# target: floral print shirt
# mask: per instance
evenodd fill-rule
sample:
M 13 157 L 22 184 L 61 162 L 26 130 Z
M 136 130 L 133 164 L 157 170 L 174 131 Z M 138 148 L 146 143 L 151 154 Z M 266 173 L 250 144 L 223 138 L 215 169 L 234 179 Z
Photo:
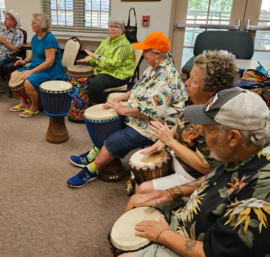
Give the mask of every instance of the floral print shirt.
M 147 116 L 147 118 L 135 118 L 127 116 L 126 119 L 126 124 L 134 129 L 144 136 L 153 141 L 158 139 L 147 132 L 150 131 L 154 132 L 150 127 L 150 121 L 158 121 L 162 123 L 166 122 L 169 127 L 172 127 L 177 124 L 183 112 L 183 110 L 187 96 L 184 84 L 181 79 L 179 74 L 175 68 L 171 57 L 170 57 L 159 65 L 154 69 L 151 67 L 147 68 L 139 80 L 132 89 L 130 97 L 128 101 L 130 108 L 137 108 L 143 114 Z
M 268 220 L 270 220 L 270 146 L 266 146 L 255 153 L 253 158 L 236 170 L 224 168 L 229 164 L 222 163 L 210 173 L 205 178 L 200 188 L 193 193 L 186 205 L 173 212 L 177 216 L 179 225 L 176 232 L 183 235 L 199 241 L 203 241 L 204 252 L 207 257 L 237 256 L 254 257 L 266 257 L 270 256 L 270 229 Z

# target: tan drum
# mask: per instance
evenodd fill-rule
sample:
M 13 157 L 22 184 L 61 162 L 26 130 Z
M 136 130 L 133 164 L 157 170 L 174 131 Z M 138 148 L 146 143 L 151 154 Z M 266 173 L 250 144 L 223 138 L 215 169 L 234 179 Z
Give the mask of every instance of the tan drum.
M 22 73 L 23 72 L 16 72 L 11 78 L 9 82 L 9 87 L 10 89 L 21 97 L 24 98 L 28 98 L 28 94 L 27 96 L 24 85 L 24 79 L 21 79 Z
M 154 220 L 159 221 L 162 214 L 160 211 L 153 207 L 138 207 L 140 208 L 135 208 L 127 212 L 118 219 L 113 226 L 108 238 L 113 250 L 114 256 L 117 256 L 124 253 L 137 251 L 142 249 L 148 246 L 153 243 L 146 238 L 140 237 L 135 235 L 135 225 L 140 222 L 146 220 Z
M 108 99 L 112 99 L 118 97 L 119 97 L 125 94 L 126 93 L 111 93 L 110 95 L 109 93 Z
M 88 132 L 93 143 L 97 148 L 101 149 L 103 145 L 105 140 L 113 133 L 119 130 L 124 128 L 125 124 L 124 123 L 124 117 L 115 112 L 113 109 L 103 109 L 103 104 L 100 104 L 90 107 L 85 111 L 83 116 Z M 104 181 L 108 181 L 113 182 L 122 179 L 125 175 L 125 171 L 121 162 L 119 158 L 115 158 L 112 162 L 107 165 L 101 170 L 99 170 L 98 174 L 98 178 Z
M 83 122 L 83 114 L 84 112 L 91 104 L 89 100 L 88 91 L 89 84 L 91 81 L 93 77 L 93 69 L 91 66 L 87 65 L 75 65 L 68 67 L 67 72 L 68 78 L 68 82 L 73 85 L 74 88 L 78 88 L 79 91 L 77 95 L 73 98 L 68 116 L 69 121 L 81 123 Z
M 44 109 L 45 114 L 50 117 L 49 121 L 49 125 L 47 130 L 46 139 L 48 142 L 57 144 L 66 142 L 69 137 L 67 129 L 65 123 L 65 117 L 68 113 L 70 108 L 72 98 L 78 93 L 78 89 L 76 89 L 74 94 L 72 94 L 73 89 L 71 84 L 67 82 L 63 81 L 48 81 L 40 84 L 40 94 Z
M 165 150 L 160 151 L 156 151 L 146 155 L 139 153 L 143 150 L 139 150 L 131 156 L 129 163 L 130 166 L 133 173 L 135 177 L 136 182 L 140 185 L 142 182 L 147 181 L 166 176 L 172 174 L 172 171 L 171 154 Z

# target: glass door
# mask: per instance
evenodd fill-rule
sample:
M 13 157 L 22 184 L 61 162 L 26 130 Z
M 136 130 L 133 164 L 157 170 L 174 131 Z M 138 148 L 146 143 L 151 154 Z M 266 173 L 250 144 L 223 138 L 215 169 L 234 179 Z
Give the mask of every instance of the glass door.
M 183 66 L 193 55 L 193 49 L 194 43 L 198 34 L 206 30 L 234 30 L 245 31 L 246 23 L 249 19 L 252 29 L 247 30 L 252 34 L 255 39 L 255 51 L 253 59 L 257 60 L 270 57 L 270 30 L 259 30 L 253 27 L 259 25 L 270 26 L 270 0 L 173 0 L 174 18 L 173 31 L 170 38 L 172 42 L 172 51 L 175 61 L 176 68 L 180 71 Z

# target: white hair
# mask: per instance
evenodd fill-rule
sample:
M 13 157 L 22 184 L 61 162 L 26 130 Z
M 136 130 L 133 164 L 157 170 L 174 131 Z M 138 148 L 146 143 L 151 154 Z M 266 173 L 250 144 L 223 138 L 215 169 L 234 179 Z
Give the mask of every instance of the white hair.
M 152 52 L 156 53 L 160 53 L 160 56 L 163 58 L 167 59 L 168 57 L 168 53 L 161 52 L 154 49 L 151 49 Z
M 125 22 L 123 18 L 118 16 L 112 16 L 114 17 L 110 17 L 108 21 L 108 25 L 111 23 L 119 24 L 122 30 L 123 28 L 124 30 L 125 24 Z
M 241 141 L 242 145 L 246 147 L 249 146 L 257 146 L 262 147 L 270 143 L 270 117 L 267 117 L 266 120 L 265 126 L 263 129 L 257 130 L 241 130 L 235 129 L 240 133 L 242 137 Z M 221 124 L 219 124 L 219 128 L 222 132 L 226 133 L 231 130 L 234 129 Z

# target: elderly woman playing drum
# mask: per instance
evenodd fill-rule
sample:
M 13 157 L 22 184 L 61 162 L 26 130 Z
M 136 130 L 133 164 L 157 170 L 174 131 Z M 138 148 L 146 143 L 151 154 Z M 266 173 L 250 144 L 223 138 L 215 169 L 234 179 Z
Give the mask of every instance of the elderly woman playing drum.
M 108 100 L 104 107 L 111 107 L 119 114 L 126 117 L 126 127 L 113 133 L 105 140 L 102 148 L 98 149 L 96 146 L 89 152 L 80 156 L 71 156 L 70 160 L 75 165 L 83 168 L 78 174 L 66 181 L 70 187 L 78 188 L 95 179 L 97 175 L 96 171 L 101 169 L 115 158 L 123 158 L 132 150 L 151 145 L 158 139 L 148 132 L 153 131 L 150 127 L 150 121 L 156 120 L 162 123 L 167 122 L 170 126 L 174 126 L 180 118 L 187 97 L 183 82 L 175 68 L 172 60 L 171 55 L 167 54 L 170 48 L 170 43 L 168 38 L 163 34 L 159 32 L 153 32 L 141 43 L 133 43 L 134 48 L 143 50 L 143 55 L 145 58 L 146 63 L 150 65 L 143 74 L 132 90 L 117 98 Z M 119 101 L 128 101 L 128 107 L 123 106 Z
M 108 33 L 110 37 L 103 40 L 98 48 L 94 53 L 90 51 L 86 50 L 84 51 L 89 55 L 84 59 L 76 61 L 82 63 L 87 63 L 93 67 L 94 75 L 96 75 L 92 80 L 89 86 L 88 92 L 90 101 L 95 104 L 99 103 L 103 103 L 106 101 L 106 97 L 104 93 L 104 89 L 118 87 L 127 84 L 130 78 L 133 74 L 134 62 L 132 50 L 132 46 L 123 33 L 125 24 L 123 19 L 120 17 L 110 17 L 108 24 Z
M 165 190 L 172 187 L 187 183 L 192 180 L 199 178 L 209 173 L 215 167 L 219 165 L 219 161 L 215 160 L 210 154 L 210 150 L 205 140 L 204 136 L 199 135 L 200 125 L 191 124 L 181 116 L 182 122 L 174 127 L 170 130 L 167 126 L 155 121 L 150 123 L 154 132 L 148 132 L 159 139 L 156 143 L 149 148 L 143 150 L 141 153 L 148 154 L 154 151 L 163 149 L 167 144 L 175 153 L 177 161 L 182 165 L 188 176 L 180 175 L 176 169 L 176 173 L 165 177 L 143 182 L 136 190 L 137 194 L 131 197 L 126 210 L 127 211 L 135 206 L 139 206 L 138 199 L 140 194 L 149 193 L 155 190 Z M 185 83 L 190 102 L 186 104 L 198 105 L 207 103 L 216 93 L 224 89 L 232 88 L 234 83 L 238 76 L 237 69 L 231 55 L 225 55 L 215 51 L 200 55 L 196 57 L 193 68 L 191 72 L 190 77 Z
M 32 47 L 32 53 L 24 60 L 20 60 L 15 63 L 15 65 L 23 65 L 27 63 L 27 62 L 31 62 L 31 65 L 27 67 L 19 69 L 19 70 L 12 73 L 12 76 L 16 76 L 18 72 L 21 72 L 21 78 L 25 80 L 24 84 L 25 90 L 31 102 L 30 108 L 25 98 L 20 97 L 21 101 L 19 105 L 11 108 L 10 111 L 19 111 L 24 110 L 24 112 L 19 116 L 24 117 L 30 117 L 38 113 L 41 107 L 41 103 L 39 99 L 39 88 L 40 84 L 46 81 L 51 80 L 66 80 L 66 76 L 64 76 L 63 72 L 63 68 L 61 60 L 60 48 L 58 43 L 54 35 L 50 32 L 49 32 L 51 21 L 49 17 L 43 14 L 39 13 L 33 13 L 33 19 L 31 23 L 33 32 L 37 33 L 35 34 L 31 41 Z

